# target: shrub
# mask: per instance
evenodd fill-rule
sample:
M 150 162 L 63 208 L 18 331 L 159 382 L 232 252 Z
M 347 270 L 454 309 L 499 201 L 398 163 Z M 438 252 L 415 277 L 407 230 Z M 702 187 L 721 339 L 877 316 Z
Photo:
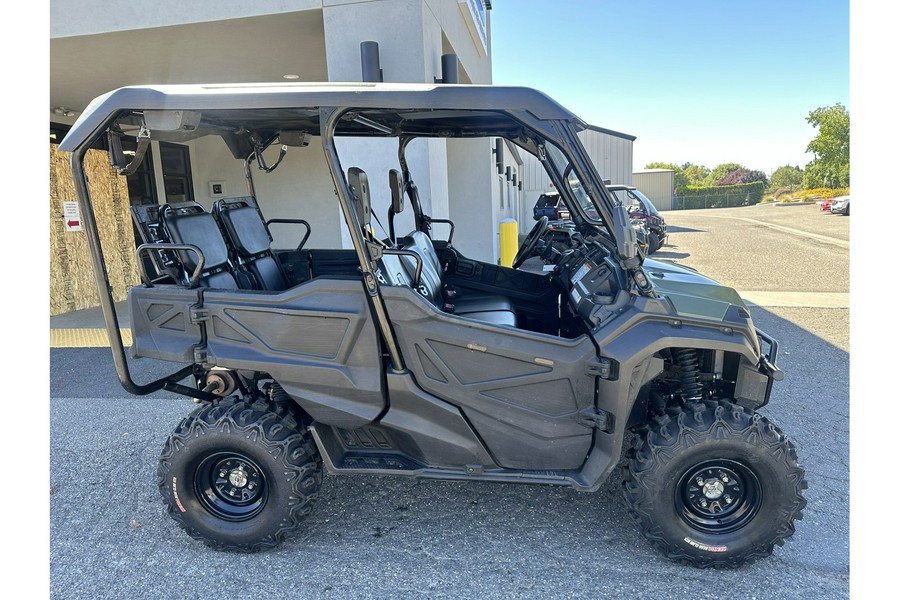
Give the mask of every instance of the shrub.
M 703 208 L 718 208 L 753 205 L 761 202 L 765 187 L 765 183 L 757 181 L 752 183 L 722 186 L 688 186 L 679 193 L 679 207 L 684 209 Z
M 850 192 L 848 187 L 846 188 L 816 188 L 799 191 L 793 194 L 794 197 L 798 199 L 823 198 L 827 199 L 849 194 Z
M 715 182 L 716 186 L 743 184 L 757 182 L 761 182 L 766 186 L 769 184 L 766 176 L 763 172 L 756 170 L 751 170 L 740 168 L 729 173 L 724 177 Z

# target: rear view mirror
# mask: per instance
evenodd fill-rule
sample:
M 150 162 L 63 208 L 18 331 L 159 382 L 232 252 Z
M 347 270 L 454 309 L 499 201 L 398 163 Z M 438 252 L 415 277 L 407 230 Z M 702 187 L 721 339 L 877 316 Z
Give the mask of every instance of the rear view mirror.
M 404 198 L 402 176 L 399 171 L 395 169 L 391 169 L 389 172 L 389 183 L 391 194 L 391 208 L 393 214 L 398 214 L 402 212 L 404 207 Z

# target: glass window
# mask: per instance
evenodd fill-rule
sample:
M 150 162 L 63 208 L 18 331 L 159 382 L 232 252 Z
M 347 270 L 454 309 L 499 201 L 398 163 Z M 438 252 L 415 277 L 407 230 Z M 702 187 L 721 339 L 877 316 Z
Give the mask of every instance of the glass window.
M 164 181 L 166 202 L 170 203 L 177 202 L 185 202 L 194 200 L 189 154 L 189 147 L 182 145 L 164 142 L 160 142 L 160 155 Z

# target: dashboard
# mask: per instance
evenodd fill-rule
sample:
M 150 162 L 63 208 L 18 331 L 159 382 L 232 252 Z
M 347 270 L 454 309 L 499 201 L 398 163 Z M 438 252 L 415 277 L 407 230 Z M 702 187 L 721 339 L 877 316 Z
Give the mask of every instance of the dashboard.
M 590 244 L 564 258 L 556 268 L 561 282 L 567 290 L 570 308 L 593 327 L 598 325 L 627 303 L 629 296 L 623 272 L 615 262 L 607 250 L 598 244 Z

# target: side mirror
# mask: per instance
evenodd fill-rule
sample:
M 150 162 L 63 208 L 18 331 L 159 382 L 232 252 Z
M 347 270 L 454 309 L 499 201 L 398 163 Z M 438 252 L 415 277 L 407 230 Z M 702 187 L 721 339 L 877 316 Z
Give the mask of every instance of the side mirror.
M 393 214 L 398 214 L 402 212 L 404 207 L 404 198 L 402 177 L 399 171 L 395 169 L 391 169 L 389 172 L 389 183 L 391 194 L 391 209 Z
M 623 205 L 616 205 L 613 210 L 613 222 L 619 257 L 621 261 L 627 262 L 637 257 L 638 253 L 637 233 L 631 223 L 628 211 Z

